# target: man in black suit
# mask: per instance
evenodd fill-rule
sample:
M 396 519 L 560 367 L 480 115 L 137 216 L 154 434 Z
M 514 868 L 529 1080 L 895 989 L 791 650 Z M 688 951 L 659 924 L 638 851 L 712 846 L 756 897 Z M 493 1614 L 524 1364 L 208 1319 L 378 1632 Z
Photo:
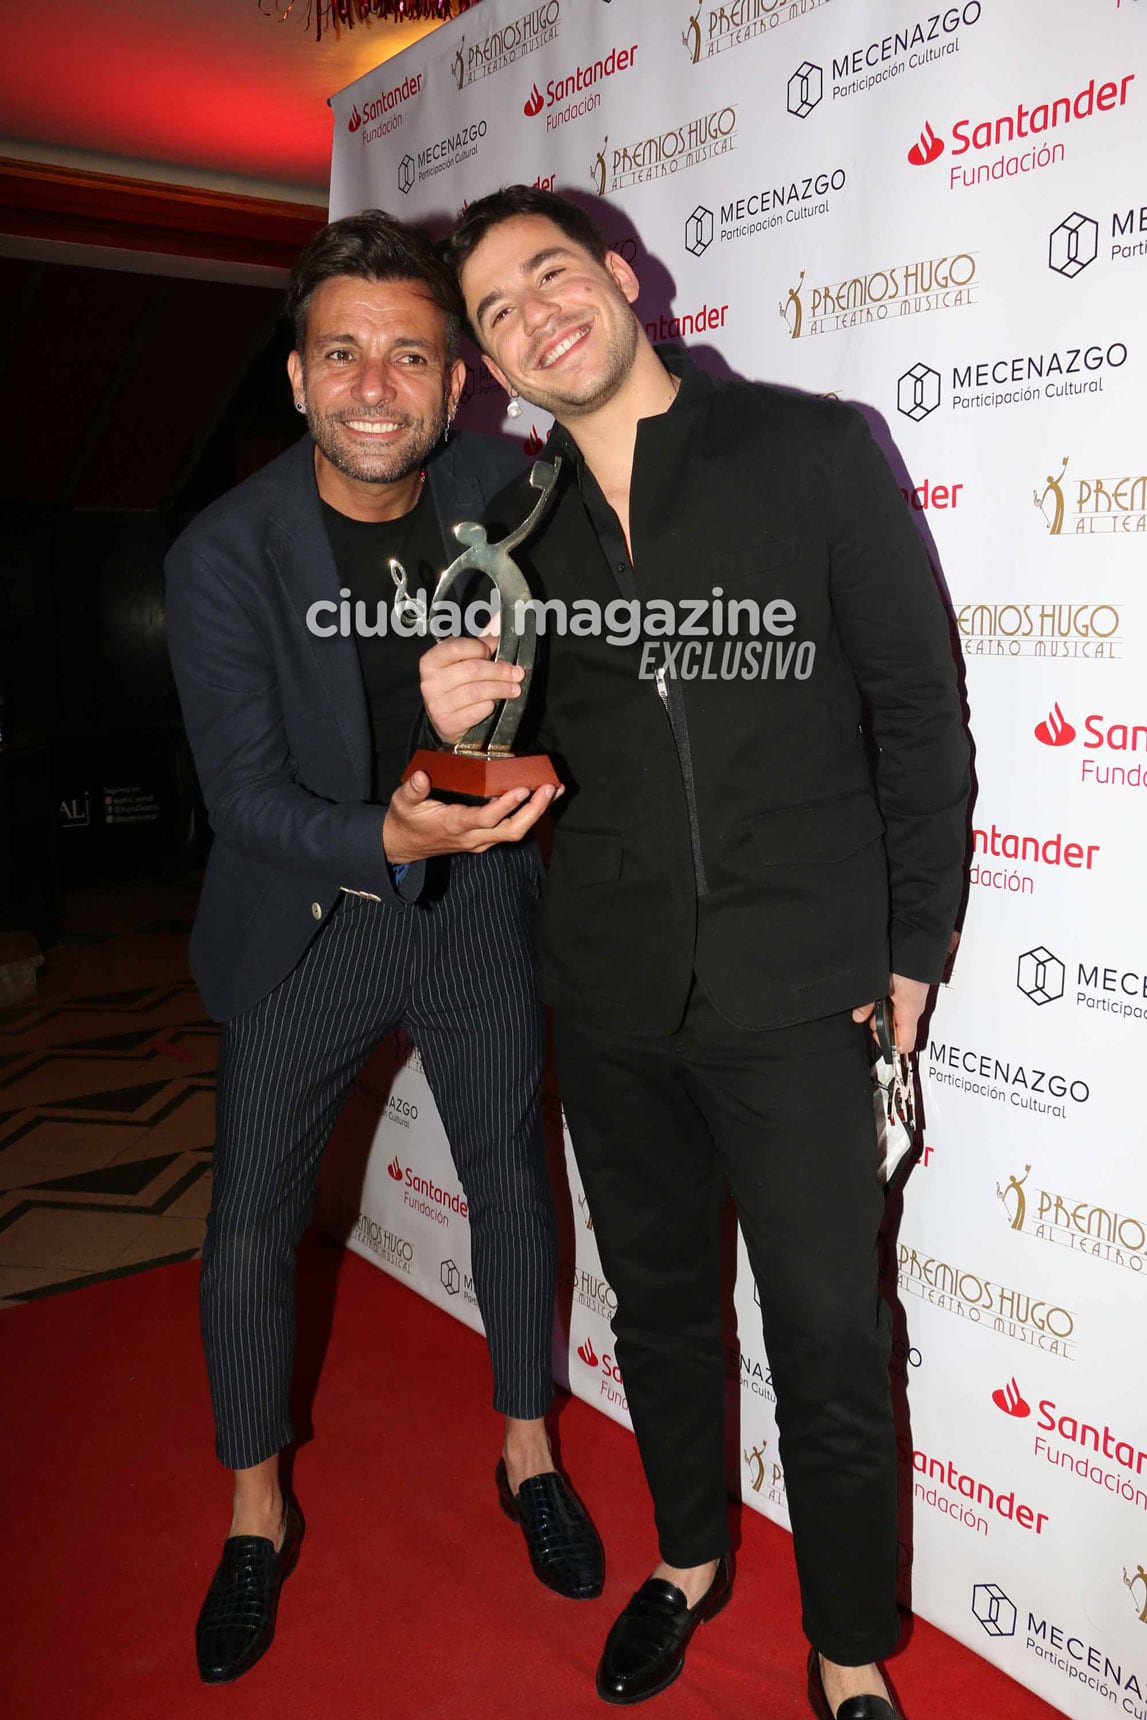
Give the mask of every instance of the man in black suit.
M 299 257 L 287 299 L 297 343 L 287 362 L 295 403 L 311 432 L 287 453 L 199 515 L 168 556 L 167 630 L 186 725 L 215 835 L 191 943 L 192 967 L 208 1008 L 222 1022 L 213 1189 L 201 1278 L 202 1322 L 220 1460 L 235 1472 L 232 1529 L 196 1626 L 200 1676 L 217 1683 L 243 1674 L 271 1642 L 278 1590 L 297 1553 L 302 1523 L 280 1486 L 279 1453 L 292 1439 L 287 1400 L 294 1352 L 294 1254 L 309 1217 L 320 1156 L 345 1095 L 382 1036 L 402 1024 L 417 1042 L 468 1199 L 475 1286 L 492 1354 L 495 1406 L 506 1418 L 497 1480 L 501 1507 L 522 1526 L 537 1576 L 576 1599 L 601 1589 L 601 1549 L 585 1511 L 554 1468 L 543 1417 L 550 1402 L 556 1236 L 539 1119 L 543 1036 L 534 980 L 533 929 L 539 862 L 528 832 L 553 792 L 510 793 L 479 809 L 437 803 L 422 773 L 398 788 L 420 712 L 417 661 L 425 643 L 401 611 L 390 559 L 403 563 L 409 602 L 424 596 L 457 550 L 450 524 L 475 516 L 523 462 L 496 438 L 448 436 L 464 378 L 454 282 L 426 241 L 374 210 L 326 226 Z
M 617 1296 L 616 1349 L 655 1509 L 662 1561 L 613 1626 L 598 1671 L 598 1692 L 612 1703 L 640 1702 L 679 1674 L 691 1633 L 729 1598 L 718 1257 L 718 1206 L 732 1190 L 760 1294 L 808 1637 L 810 1702 L 823 1718 L 873 1720 L 894 1714 L 878 1664 L 897 1644 L 896 1456 L 888 1383 L 889 1314 L 878 1292 L 875 1238 L 881 1216 L 865 1023 L 890 991 L 899 1047 L 912 1049 L 931 985 L 942 976 L 961 892 L 969 759 L 945 614 L 896 485 L 858 412 L 834 402 L 705 375 L 680 349 L 653 349 L 633 311 L 638 280 L 583 212 L 552 194 L 514 187 L 471 204 L 448 246 L 474 334 L 497 381 L 556 416 L 549 448 L 564 460 L 557 503 L 520 557 L 545 600 L 596 602 L 606 626 L 548 631 L 542 744 L 562 757 L 566 785 L 540 923 L 543 996 L 555 1006 L 559 1082 L 605 1268 Z M 440 643 L 422 663 L 429 717 L 448 741 L 517 683 L 479 640 Z M 514 520 L 526 495 L 519 480 L 491 508 L 490 525 Z M 639 606 L 640 626 L 622 628 L 618 600 Z

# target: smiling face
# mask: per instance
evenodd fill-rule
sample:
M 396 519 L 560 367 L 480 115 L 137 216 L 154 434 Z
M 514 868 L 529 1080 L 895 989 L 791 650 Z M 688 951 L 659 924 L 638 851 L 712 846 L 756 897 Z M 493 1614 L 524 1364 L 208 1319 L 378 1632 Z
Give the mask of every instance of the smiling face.
M 461 361 L 447 362 L 445 315 L 418 280 L 375 282 L 337 275 L 319 284 L 308 305 L 306 351 L 289 355 L 288 368 L 296 402 L 305 402 L 308 426 L 323 462 L 347 479 L 366 484 L 394 483 L 420 468 L 441 437 L 456 404 L 466 373 Z
M 601 264 L 545 216 L 517 216 L 489 229 L 462 266 L 461 284 L 471 325 L 476 331 L 490 369 L 500 384 L 565 422 L 595 412 L 610 401 L 630 375 L 638 350 L 639 326 L 631 308 L 639 290 L 636 278 L 624 259 L 611 251 Z

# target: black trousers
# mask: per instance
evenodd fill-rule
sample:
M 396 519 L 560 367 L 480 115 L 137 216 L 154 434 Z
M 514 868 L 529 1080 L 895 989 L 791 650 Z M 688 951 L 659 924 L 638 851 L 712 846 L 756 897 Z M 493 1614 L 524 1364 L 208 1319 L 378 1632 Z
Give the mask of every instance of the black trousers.
M 404 911 L 345 895 L 294 971 L 261 1003 L 223 1024 L 218 1079 L 214 1187 L 202 1260 L 201 1320 L 220 1460 L 231 1469 L 254 1466 L 292 1441 L 288 1402 L 295 1338 L 295 1253 L 310 1216 L 321 1154 L 349 1088 L 383 1036 L 402 1024 L 418 1046 L 469 1206 L 474 1284 L 492 1358 L 495 1409 L 527 1420 L 544 1414 L 552 1399 L 552 1333 L 556 1264 L 556 1225 L 541 1132 L 540 1087 L 545 1040 L 534 980 L 533 923 L 538 885 L 535 856 L 529 846 L 454 859 L 440 897 Z
M 729 1547 L 724 1461 L 725 1376 L 719 1301 L 719 1213 L 727 1184 L 734 1197 L 760 1295 L 807 1635 L 821 1653 L 842 1664 L 863 1665 L 892 1651 L 898 1637 L 896 1452 L 889 1388 L 890 1314 L 878 1291 L 875 1242 L 884 1200 L 875 1173 L 875 1136 L 865 1032 L 846 1014 L 773 1031 L 742 1030 L 718 1015 L 697 983 L 678 1031 L 655 1038 L 602 1036 L 587 1021 L 558 1017 L 557 1056 L 560 1089 L 605 1271 L 617 1297 L 616 1351 L 654 1505 L 662 1558 L 680 1568 L 705 1563 Z

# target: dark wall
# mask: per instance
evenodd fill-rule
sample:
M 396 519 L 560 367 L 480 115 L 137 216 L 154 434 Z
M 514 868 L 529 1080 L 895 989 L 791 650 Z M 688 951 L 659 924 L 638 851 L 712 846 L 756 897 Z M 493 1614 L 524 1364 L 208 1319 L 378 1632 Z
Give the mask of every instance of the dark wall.
M 300 430 L 283 372 L 289 342 L 278 318 L 280 295 L 273 290 L 4 262 L 0 270 L 0 298 L 15 315 L 0 349 L 0 374 L 21 383 L 19 403 L 10 400 L 0 472 L 0 705 L 0 926 L 31 930 L 50 943 L 62 884 L 180 869 L 201 854 L 206 835 L 166 651 L 163 622 L 163 558 L 172 539 L 194 513 L 289 444 Z M 67 307 L 68 335 L 52 359 L 52 326 Z M 29 341 L 42 355 L 38 378 L 26 362 Z M 125 306 L 142 325 L 124 334 Z M 116 506 L 90 505 L 101 492 Z M 54 442 L 51 423 L 67 425 Z

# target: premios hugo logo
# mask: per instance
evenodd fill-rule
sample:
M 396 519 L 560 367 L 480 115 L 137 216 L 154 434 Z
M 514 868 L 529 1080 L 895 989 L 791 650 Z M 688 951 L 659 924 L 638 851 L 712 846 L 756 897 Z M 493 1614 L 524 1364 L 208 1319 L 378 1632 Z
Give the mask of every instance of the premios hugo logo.
M 1043 489 L 1033 488 L 1034 506 L 1042 516 L 1050 537 L 1066 537 L 1117 535 L 1136 535 L 1147 532 L 1147 474 L 1130 472 L 1080 475 L 1065 483 L 1070 457 L 1064 454 L 1058 473 L 1047 473 Z
M 561 0 L 543 0 L 509 22 L 496 24 L 483 36 L 462 34 L 450 64 L 456 86 L 459 90 L 474 82 L 493 75 L 518 62 L 556 38 L 560 32 Z
M 1006 1186 L 996 1182 L 996 1195 L 1001 1202 L 1011 1230 L 1060 1249 L 1070 1249 L 1092 1261 L 1108 1263 L 1140 1276 L 1147 1268 L 1147 1222 L 1109 1202 L 1067 1186 L 1048 1188 L 1031 1182 L 1032 1164 L 1026 1163 L 1021 1176 L 1010 1172 Z

